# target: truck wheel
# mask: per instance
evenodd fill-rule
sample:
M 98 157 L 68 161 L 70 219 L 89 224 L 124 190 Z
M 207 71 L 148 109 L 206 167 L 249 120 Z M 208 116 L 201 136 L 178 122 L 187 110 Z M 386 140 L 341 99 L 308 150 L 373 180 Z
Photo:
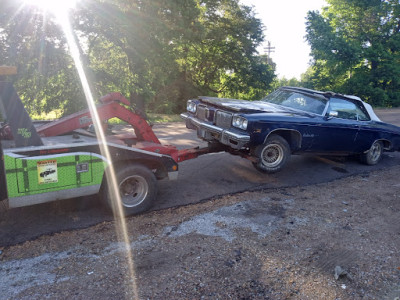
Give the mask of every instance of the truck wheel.
M 278 135 L 273 135 L 266 139 L 265 143 L 256 147 L 254 153 L 259 161 L 253 164 L 256 169 L 264 173 L 274 173 L 280 171 L 284 167 L 288 160 L 290 156 L 290 148 L 288 142 L 282 137 Z
M 150 208 L 157 195 L 157 181 L 154 173 L 145 166 L 135 164 L 133 165 L 128 165 L 118 170 L 115 170 L 116 174 L 117 188 L 120 197 L 124 215 L 126 216 L 140 213 Z M 110 190 L 107 184 L 103 192 L 103 197 L 105 198 L 108 205 L 111 209 L 116 210 L 117 207 L 115 201 L 116 201 L 115 197 L 110 194 Z
M 360 159 L 362 163 L 369 165 L 374 165 L 378 163 L 381 160 L 384 148 L 383 147 L 383 143 L 380 141 L 375 141 L 372 145 L 368 152 L 361 154 L 361 155 Z

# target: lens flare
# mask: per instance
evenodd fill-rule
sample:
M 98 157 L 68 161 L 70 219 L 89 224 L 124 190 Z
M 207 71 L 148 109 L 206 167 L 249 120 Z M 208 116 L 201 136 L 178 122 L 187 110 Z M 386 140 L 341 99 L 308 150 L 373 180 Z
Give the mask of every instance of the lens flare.
M 24 0 L 24 4 L 26 5 L 33 6 L 37 7 L 44 11 L 54 13 L 55 15 L 64 14 L 66 10 L 68 10 L 75 7 L 77 0 L 65 0 L 61 1 L 49 0 Z
M 100 142 L 100 148 L 103 156 L 105 156 L 110 163 L 112 160 L 106 142 L 106 140 L 101 121 L 97 112 L 95 104 L 88 80 L 82 63 L 81 54 L 77 40 L 75 36 L 68 18 L 68 14 L 66 10 L 64 13 L 60 13 L 57 15 L 58 21 L 63 30 L 66 37 L 70 53 L 73 59 L 80 78 L 89 109 L 91 113 L 97 137 Z M 136 281 L 135 269 L 132 250 L 129 237 L 126 223 L 124 219 L 123 209 L 116 177 L 113 165 L 111 163 L 107 171 L 107 181 L 111 188 L 110 189 L 113 200 L 117 209 L 114 212 L 116 220 L 116 230 L 119 240 L 123 242 L 125 246 L 125 253 L 132 283 L 132 290 L 136 299 L 139 299 Z

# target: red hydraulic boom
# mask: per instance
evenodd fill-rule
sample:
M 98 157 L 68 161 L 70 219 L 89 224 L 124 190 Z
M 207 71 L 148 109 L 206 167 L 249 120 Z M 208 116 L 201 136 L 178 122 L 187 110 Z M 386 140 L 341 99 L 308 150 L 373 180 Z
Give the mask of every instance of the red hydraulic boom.
M 130 102 L 119 93 L 111 93 L 99 99 L 102 104 L 96 107 L 100 120 L 107 120 L 116 117 L 130 124 L 134 129 L 137 138 L 141 141 L 145 141 L 160 144 L 160 142 L 154 133 L 152 129 L 145 119 L 120 104 L 121 103 L 130 106 Z M 70 115 L 53 122 L 49 123 L 38 128 L 37 131 L 41 136 L 54 136 L 63 134 L 78 129 L 87 127 L 93 123 L 90 111 L 86 109 Z
M 134 147 L 147 151 L 170 155 L 176 162 L 180 162 L 198 157 L 200 155 L 212 152 L 209 147 L 199 148 L 195 148 L 179 150 L 175 147 L 170 145 L 162 145 L 154 133 L 152 128 L 142 116 L 122 105 L 130 106 L 129 101 L 120 93 L 110 93 L 100 99 L 101 104 L 96 107 L 100 119 L 105 121 L 112 118 L 116 117 L 128 123 L 133 127 L 136 137 L 135 139 L 129 134 L 107 136 L 112 140 L 126 143 L 127 140 L 135 140 L 135 142 L 128 145 L 134 145 Z M 93 119 L 89 110 L 86 109 L 41 126 L 36 129 L 39 135 L 44 137 L 60 135 L 79 129 L 87 127 L 93 123 Z

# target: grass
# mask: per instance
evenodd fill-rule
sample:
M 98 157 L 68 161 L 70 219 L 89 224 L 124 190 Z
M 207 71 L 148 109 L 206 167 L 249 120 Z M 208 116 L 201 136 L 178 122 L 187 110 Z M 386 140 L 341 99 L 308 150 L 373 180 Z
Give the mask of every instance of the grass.
M 54 110 L 48 113 L 43 113 L 39 115 L 40 114 L 30 114 L 31 119 L 34 120 L 38 121 L 49 120 L 54 120 L 60 118 L 62 113 L 61 110 Z
M 148 121 L 152 123 L 163 123 L 178 122 L 182 121 L 179 114 L 165 114 L 149 113 L 147 114 L 148 118 Z M 31 115 L 31 119 L 37 121 L 50 120 L 54 120 L 60 118 L 61 114 L 61 111 L 54 110 L 46 114 L 45 113 L 39 114 L 41 115 L 35 114 Z M 109 120 L 109 124 L 125 124 L 127 123 L 117 118 L 113 118 Z
M 148 121 L 153 124 L 162 123 L 178 122 L 182 121 L 180 115 L 176 114 L 171 115 L 167 114 L 161 114 L 149 113 L 148 115 L 147 113 Z M 108 123 L 112 125 L 126 124 L 127 123 L 117 118 L 111 118 L 113 119 L 109 119 Z
M 149 121 L 153 123 L 165 123 L 174 122 L 178 122 L 182 121 L 182 120 L 179 114 L 171 114 L 173 115 L 167 114 L 163 114 L 149 113 L 148 116 Z

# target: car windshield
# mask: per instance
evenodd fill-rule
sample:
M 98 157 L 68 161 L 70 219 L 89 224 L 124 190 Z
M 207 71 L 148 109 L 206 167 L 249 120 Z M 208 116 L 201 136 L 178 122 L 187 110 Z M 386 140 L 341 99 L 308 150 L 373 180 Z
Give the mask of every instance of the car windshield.
M 325 97 L 316 95 L 306 94 L 300 93 L 295 91 L 285 90 L 277 90 L 264 98 L 260 100 L 262 101 L 280 105 L 286 107 L 304 111 L 307 112 L 322 115 L 328 100 Z

